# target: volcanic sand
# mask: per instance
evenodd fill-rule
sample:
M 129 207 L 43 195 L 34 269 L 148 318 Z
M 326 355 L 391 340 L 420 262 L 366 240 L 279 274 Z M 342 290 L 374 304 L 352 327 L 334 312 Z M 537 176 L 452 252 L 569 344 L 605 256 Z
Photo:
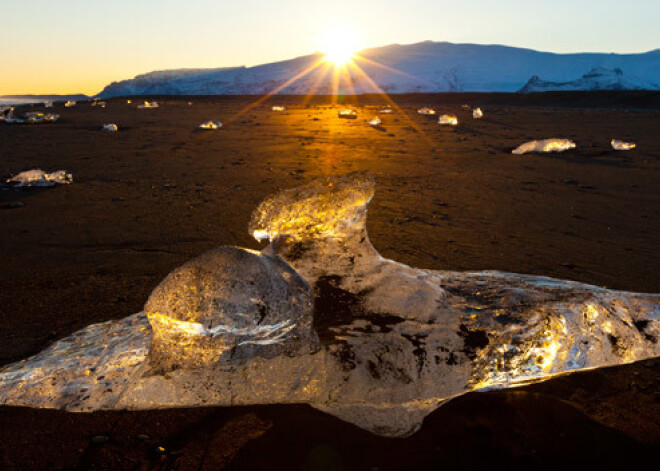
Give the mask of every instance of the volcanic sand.
M 0 175 L 7 176 L 35 166 L 47 171 L 64 169 L 73 174 L 74 184 L 45 190 L 0 190 L 0 365 L 37 353 L 54 341 L 92 323 L 119 318 L 141 310 L 151 290 L 175 267 L 206 250 L 223 245 L 262 248 L 246 231 L 252 211 L 264 197 L 324 175 L 368 169 L 377 180 L 376 196 L 369 207 L 368 229 L 372 242 L 383 256 L 420 268 L 460 270 L 492 269 L 565 278 L 623 290 L 660 293 L 660 112 L 618 109 L 482 106 L 485 118 L 473 121 L 470 109 L 439 104 L 429 95 L 417 103 L 404 102 L 376 128 L 366 124 L 383 106 L 365 102 L 354 105 L 359 117 L 353 121 L 336 117 L 342 105 L 289 103 L 287 112 L 271 112 L 272 101 L 255 105 L 257 98 L 195 99 L 164 99 L 158 109 L 139 110 L 122 99 L 109 100 L 107 108 L 55 105 L 61 121 L 44 125 L 0 126 Z M 612 466 L 660 456 L 660 360 L 573 375 L 511 391 L 471 394 L 442 407 L 429 417 L 421 431 L 407 439 L 379 438 L 303 405 L 83 414 L 0 407 L 0 462 L 3 468 L 192 469 L 262 469 L 371 469 L 429 468 L 503 463 L 553 468 L 573 459 Z M 513 156 L 510 150 L 528 140 L 550 137 L 573 138 L 578 148 L 561 154 Z M 458 116 L 459 126 L 448 128 L 415 111 L 423 104 Z M 612 138 L 637 142 L 635 151 L 615 152 L 609 147 Z M 198 124 L 218 119 L 224 126 L 216 131 L 198 130 Z M 118 123 L 118 133 L 104 133 L 99 128 L 105 123 Z

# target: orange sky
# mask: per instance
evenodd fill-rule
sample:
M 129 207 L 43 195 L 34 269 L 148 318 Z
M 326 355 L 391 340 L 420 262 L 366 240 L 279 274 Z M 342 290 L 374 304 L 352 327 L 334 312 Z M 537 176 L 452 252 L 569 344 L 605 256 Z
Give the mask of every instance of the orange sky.
M 81 0 L 0 0 L 0 17 L 3 38 L 0 42 L 0 94 L 99 93 L 106 84 L 156 70 L 190 67 L 219 67 L 260 64 L 308 54 L 320 49 L 319 40 L 339 24 L 359 32 L 358 48 L 400 43 L 405 44 L 426 40 L 512 45 L 556 52 L 605 51 L 610 52 L 641 52 L 660 47 L 660 30 L 656 24 L 660 14 L 660 2 L 656 0 L 555 0 L 551 2 L 532 2 L 517 0 L 406 0 L 333 0 L 243 0 L 236 2 L 209 0 L 115 0 L 108 2 Z

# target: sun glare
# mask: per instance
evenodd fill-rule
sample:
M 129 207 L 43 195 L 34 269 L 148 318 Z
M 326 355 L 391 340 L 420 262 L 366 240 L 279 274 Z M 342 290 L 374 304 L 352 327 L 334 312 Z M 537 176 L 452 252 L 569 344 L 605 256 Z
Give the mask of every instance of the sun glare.
M 344 28 L 337 28 L 329 32 L 321 39 L 320 49 L 325 55 L 325 60 L 336 66 L 341 66 L 345 65 L 351 61 L 358 47 L 356 34 L 351 30 Z

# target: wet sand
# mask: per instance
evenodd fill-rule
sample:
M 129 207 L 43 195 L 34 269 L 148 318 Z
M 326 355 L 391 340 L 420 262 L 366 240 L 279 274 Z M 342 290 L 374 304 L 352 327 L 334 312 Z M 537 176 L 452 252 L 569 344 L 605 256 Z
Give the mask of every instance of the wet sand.
M 372 97 L 356 104 L 357 120 L 338 119 L 336 105 L 290 98 L 287 112 L 270 112 L 274 100 L 254 107 L 255 98 L 197 99 L 160 100 L 159 109 L 138 110 L 121 99 L 110 100 L 106 109 L 82 103 L 72 108 L 54 107 L 61 117 L 58 123 L 27 126 L 0 126 L 0 177 L 38 166 L 47 171 L 65 169 L 74 175 L 73 185 L 38 191 L 0 191 L 0 340 L 0 365 L 37 353 L 54 341 L 92 323 L 122 317 L 140 310 L 150 291 L 169 271 L 195 255 L 222 244 L 261 248 L 246 232 L 251 212 L 265 196 L 323 175 L 368 169 L 377 179 L 376 195 L 370 206 L 368 227 L 373 244 L 383 255 L 419 268 L 461 270 L 493 269 L 566 278 L 622 290 L 660 293 L 660 112 L 637 109 L 641 98 L 633 93 L 627 110 L 620 96 L 613 109 L 577 108 L 599 102 L 576 95 L 574 108 L 563 98 L 562 108 L 517 102 L 506 107 L 498 97 L 478 96 L 485 118 L 473 121 L 470 111 L 434 96 L 400 97 L 401 110 L 384 116 L 380 129 L 365 124 L 380 108 Z M 569 376 L 507 392 L 472 394 L 448 404 L 429 417 L 421 431 L 408 439 L 381 439 L 305 406 L 289 406 L 82 414 L 0 407 L 0 463 L 8 469 L 216 469 L 227 465 L 236 469 L 432 469 L 441 463 L 450 468 L 500 462 L 550 468 L 572 458 L 607 464 L 660 456 L 660 360 Z M 574 138 L 579 148 L 561 154 L 513 156 L 509 151 L 524 141 L 550 137 Z M 457 113 L 460 126 L 448 129 L 414 111 L 421 105 L 434 105 L 439 113 Z M 635 141 L 639 149 L 615 153 L 609 144 L 611 138 Z M 222 120 L 223 129 L 203 132 L 196 127 L 207 120 Z M 117 134 L 99 131 L 105 123 L 118 123 Z M 94 436 L 109 436 L 108 443 L 92 443 Z

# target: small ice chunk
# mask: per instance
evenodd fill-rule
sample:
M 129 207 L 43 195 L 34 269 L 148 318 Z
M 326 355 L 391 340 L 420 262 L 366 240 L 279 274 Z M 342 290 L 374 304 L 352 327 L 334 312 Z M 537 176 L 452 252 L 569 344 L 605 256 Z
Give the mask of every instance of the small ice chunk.
M 45 101 L 47 102 L 43 102 L 43 106 L 46 108 L 52 108 L 53 106 L 53 102 Z
M 102 126 L 102 130 L 105 131 L 114 132 L 118 131 L 118 127 L 117 125 L 113 123 L 108 123 L 110 124 L 105 124 Z
M 51 173 L 47 173 L 40 169 L 35 169 L 22 172 L 7 180 L 7 183 L 13 184 L 17 187 L 48 187 L 53 186 L 56 184 L 70 184 L 73 180 L 71 174 L 67 174 L 65 170 L 61 170 Z
M 625 142 L 620 140 L 612 139 L 611 141 L 611 145 L 614 150 L 630 150 L 635 148 L 637 144 L 630 142 Z
M 338 115 L 340 118 L 355 119 L 357 118 L 357 111 L 356 111 L 352 109 L 343 109 L 339 110 Z
M 445 125 L 454 126 L 458 125 L 458 120 L 456 116 L 454 115 L 448 115 L 444 114 L 446 115 L 441 115 L 438 120 L 438 124 Z
M 129 99 L 127 100 L 126 101 L 127 104 L 131 104 L 133 102 Z
M 272 111 L 286 111 L 287 108 L 284 106 L 278 105 L 272 106 Z
M 381 124 L 381 120 L 378 116 L 375 117 L 368 121 L 368 124 L 372 126 L 378 126 Z
M 153 102 L 143 101 L 145 102 L 141 105 L 138 105 L 137 108 L 140 109 L 158 108 L 159 106 L 160 105 L 156 102 L 155 101 Z
M 480 119 L 483 117 L 483 113 L 481 109 L 479 108 L 475 108 L 473 111 L 473 118 L 476 119 Z
M 47 122 L 54 122 L 59 119 L 59 115 L 55 114 L 38 112 L 34 111 L 27 112 L 21 117 L 14 117 L 13 112 L 13 107 L 4 111 L 0 110 L 0 120 L 8 124 L 35 124 Z
M 70 101 L 65 102 L 64 106 L 67 107 L 72 107 L 76 105 L 76 101 L 68 100 Z
M 96 107 L 98 106 L 99 107 L 105 108 L 106 106 L 106 102 L 95 100 L 91 103 L 91 106 Z
M 218 121 L 208 121 L 199 125 L 199 128 L 207 130 L 215 130 L 221 127 L 222 127 L 222 123 Z
M 426 107 L 423 107 L 417 110 L 418 115 L 419 114 L 424 115 L 435 115 L 436 113 L 436 111 L 434 109 Z
M 388 106 L 380 110 L 380 113 L 386 114 L 390 114 L 393 113 L 393 109 L 392 108 Z
M 550 138 L 551 139 L 536 140 L 530 141 L 523 144 L 512 150 L 512 154 L 520 155 L 532 152 L 544 153 L 557 152 L 562 152 L 576 147 L 576 143 L 568 139 Z
M 59 119 L 59 115 L 55 114 L 47 113 L 46 114 L 39 112 L 28 112 L 24 114 L 22 122 L 26 122 L 30 124 L 35 124 L 47 122 L 54 122 Z

